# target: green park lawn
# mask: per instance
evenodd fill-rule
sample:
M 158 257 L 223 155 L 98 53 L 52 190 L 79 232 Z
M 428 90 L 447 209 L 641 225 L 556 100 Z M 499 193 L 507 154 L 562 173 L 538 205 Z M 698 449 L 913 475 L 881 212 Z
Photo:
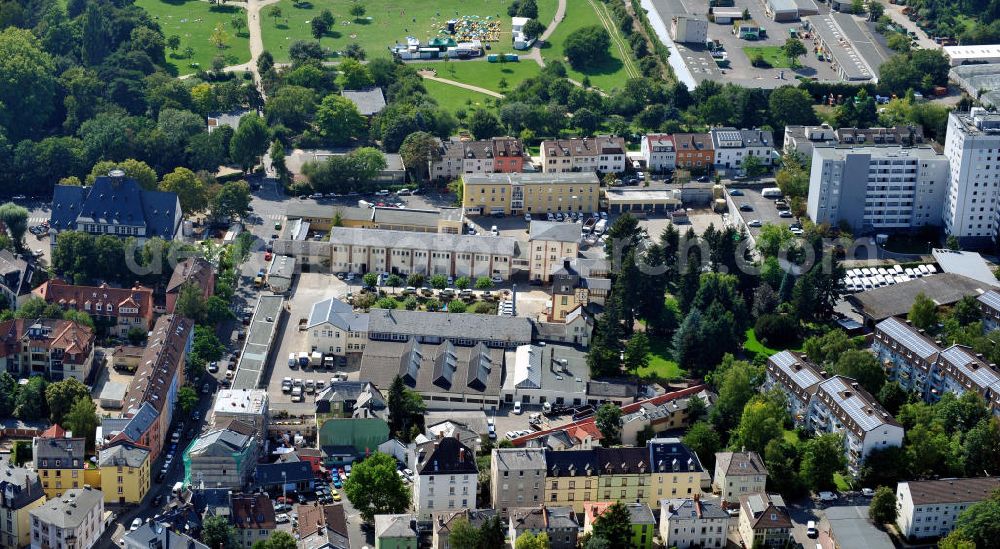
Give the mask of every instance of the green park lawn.
M 502 24 L 499 40 L 500 47 L 494 47 L 492 52 L 499 53 L 510 49 L 510 19 L 505 12 L 511 0 L 440 0 L 402 3 L 397 0 L 365 0 L 366 14 L 356 21 L 349 11 L 355 0 L 311 0 L 294 3 L 290 0 L 283 0 L 275 5 L 282 11 L 277 19 L 270 16 L 270 5 L 262 10 L 260 23 L 265 49 L 271 52 L 277 62 L 288 62 L 288 47 L 297 40 L 314 40 L 309 22 L 326 8 L 335 17 L 335 25 L 327 35 L 321 39 L 321 44 L 335 52 L 343 50 L 348 44 L 357 43 L 366 51 L 368 58 L 390 57 L 389 47 L 398 42 L 402 43 L 408 35 L 424 41 L 437 36 L 444 22 L 457 16 L 498 17 Z M 538 0 L 540 18 L 545 25 L 553 16 L 559 0 Z
M 460 109 L 464 109 L 468 113 L 477 108 L 483 107 L 492 108 L 492 97 L 478 92 L 430 80 L 424 80 L 423 84 L 429 95 L 435 99 L 440 106 L 453 112 Z
M 772 348 L 767 346 L 758 340 L 752 327 L 745 332 L 746 340 L 745 338 L 744 349 L 747 353 L 762 354 L 767 357 L 786 349 L 782 348 Z M 792 350 L 800 350 L 801 344 L 800 341 L 797 345 L 793 346 Z
M 549 39 L 547 44 L 541 50 L 545 61 L 565 61 L 564 43 L 568 36 L 574 31 L 584 27 L 601 24 L 592 6 L 584 0 L 577 0 L 568 4 L 565 16 Z M 585 72 L 576 70 L 566 65 L 569 77 L 579 82 L 585 77 L 589 77 L 591 85 L 606 91 L 622 86 L 628 78 L 627 71 L 613 40 L 610 49 L 610 54 L 606 61 L 588 66 Z M 595 0 L 599 5 L 601 0 Z
M 250 60 L 249 35 L 245 25 L 237 37 L 235 30 L 231 25 L 231 20 L 237 16 L 246 21 L 246 15 L 243 8 L 235 5 L 214 5 L 198 0 L 137 0 L 136 5 L 145 9 L 160 26 L 166 39 L 174 34 L 180 38 L 180 48 L 175 52 L 167 51 L 166 56 L 168 63 L 176 68 L 178 75 L 190 74 L 202 69 L 209 71 L 212 67 L 212 60 L 221 53 L 226 59 L 226 66 L 245 63 Z M 228 38 L 224 49 L 220 50 L 209 40 L 218 24 L 221 24 Z M 194 52 L 190 58 L 184 57 L 183 51 L 190 46 Z
M 659 338 L 654 338 L 650 340 L 650 362 L 648 367 L 638 369 L 637 374 L 641 377 L 655 377 L 670 380 L 682 378 L 687 375 L 687 372 L 680 368 L 678 364 L 672 360 L 672 350 L 670 346 L 670 342 L 665 339 Z
M 762 55 L 766 63 L 774 68 L 789 68 L 792 66 L 791 61 L 784 53 L 780 46 L 764 46 L 760 47 L 744 47 L 743 50 L 750 60 L 758 53 Z
M 528 78 L 539 75 L 541 69 L 533 60 L 499 63 L 490 63 L 483 61 L 454 61 L 429 63 L 416 66 L 435 70 L 437 77 L 473 85 L 501 93 L 515 89 L 519 83 Z M 505 80 L 507 84 L 506 89 L 502 89 L 500 85 L 501 80 Z

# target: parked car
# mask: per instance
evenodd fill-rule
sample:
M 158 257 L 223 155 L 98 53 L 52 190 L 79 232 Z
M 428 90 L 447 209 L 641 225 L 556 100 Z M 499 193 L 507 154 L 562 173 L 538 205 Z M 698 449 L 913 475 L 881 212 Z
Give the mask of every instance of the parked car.
M 513 410 L 514 414 L 518 414 L 518 415 L 522 413 L 522 405 L 521 401 L 516 401 L 513 406 Z
M 142 521 L 141 519 L 137 517 L 132 522 L 130 527 L 130 531 L 135 531 L 142 526 Z
M 828 491 L 822 491 L 817 494 L 817 498 L 821 501 L 825 502 L 829 502 L 836 501 L 837 497 L 835 493 Z
M 818 531 L 815 521 L 811 520 L 807 522 L 807 537 L 815 539 L 818 538 Z

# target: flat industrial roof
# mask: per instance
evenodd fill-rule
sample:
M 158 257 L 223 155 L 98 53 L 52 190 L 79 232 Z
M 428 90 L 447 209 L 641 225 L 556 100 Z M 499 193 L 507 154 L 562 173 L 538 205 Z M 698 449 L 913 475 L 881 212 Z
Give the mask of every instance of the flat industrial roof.
M 942 48 L 946 56 L 953 60 L 957 59 L 982 60 L 985 58 L 1000 57 L 1000 44 L 991 44 L 987 45 L 968 45 L 946 46 Z
M 831 536 L 839 547 L 864 547 L 870 549 L 892 549 L 894 546 L 887 534 L 873 525 L 868 516 L 868 506 L 836 506 L 827 508 L 825 512 L 830 526 Z
M 676 196 L 673 190 L 667 189 L 660 190 L 638 189 L 625 189 L 615 188 L 606 190 L 606 194 L 609 204 L 642 202 L 647 203 L 652 203 L 681 204 L 680 198 Z
M 874 38 L 865 32 L 851 15 L 840 13 L 832 13 L 825 15 L 810 16 L 806 19 L 829 49 L 835 60 L 843 69 L 848 81 L 877 80 L 879 67 L 888 59 L 888 55 L 874 42 Z
M 232 387 L 232 389 L 254 389 L 258 388 L 275 333 L 277 324 L 280 320 L 284 299 L 281 295 L 262 295 L 259 299 L 251 323 L 245 345 L 240 357 Z
M 968 93 L 973 96 L 978 96 L 979 101 L 988 107 L 1000 106 L 1000 63 L 989 63 L 985 64 L 974 64 L 957 66 L 951 69 L 949 75 L 950 79 L 954 81 Z

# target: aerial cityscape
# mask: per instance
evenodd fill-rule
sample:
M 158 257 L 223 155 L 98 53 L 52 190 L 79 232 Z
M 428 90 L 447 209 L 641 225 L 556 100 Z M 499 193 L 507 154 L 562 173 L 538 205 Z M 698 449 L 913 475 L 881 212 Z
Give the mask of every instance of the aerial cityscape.
M 1000 111 L 1000 2 L 977 0 L 473 0 L 6 0 L 0 4 L 0 549 L 388 549 L 989 548 L 1000 546 Z

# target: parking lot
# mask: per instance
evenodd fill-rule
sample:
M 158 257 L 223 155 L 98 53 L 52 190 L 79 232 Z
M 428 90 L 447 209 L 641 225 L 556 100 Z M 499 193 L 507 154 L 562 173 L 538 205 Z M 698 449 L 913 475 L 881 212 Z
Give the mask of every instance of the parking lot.
M 730 196 L 738 209 L 730 215 L 739 215 L 745 224 L 749 225 L 753 221 L 759 221 L 761 225 L 766 224 L 782 224 L 790 226 L 798 222 L 794 217 L 781 217 L 773 198 L 766 198 L 761 195 L 761 189 L 731 189 Z M 754 238 L 760 233 L 760 227 L 750 227 L 749 231 Z M 746 211 L 740 208 L 744 205 L 749 205 L 752 210 Z M 733 196 L 731 192 L 739 192 L 743 195 Z
M 746 87 L 771 88 L 797 84 L 796 76 L 815 78 L 822 81 L 839 81 L 839 76 L 829 62 L 820 61 L 811 53 L 799 58 L 800 67 L 794 70 L 780 67 L 769 68 L 753 67 L 743 47 L 782 46 L 789 36 L 789 29 L 802 30 L 802 21 L 776 22 L 765 13 L 763 2 L 756 0 L 735 0 L 734 9 L 749 11 L 752 20 L 766 31 L 766 37 L 759 40 L 745 40 L 733 35 L 731 23 L 721 24 L 708 21 L 708 39 L 720 41 L 730 63 L 729 68 L 720 69 L 711 53 L 704 45 L 683 43 L 676 43 L 681 57 L 694 78 L 699 82 L 705 80 L 732 82 Z M 706 10 L 704 2 L 696 0 L 653 0 L 652 4 L 668 27 L 673 17 L 682 16 L 705 19 Z M 820 15 L 831 12 L 828 4 L 817 2 Z M 802 42 L 810 52 L 813 45 L 812 39 L 806 39 Z

